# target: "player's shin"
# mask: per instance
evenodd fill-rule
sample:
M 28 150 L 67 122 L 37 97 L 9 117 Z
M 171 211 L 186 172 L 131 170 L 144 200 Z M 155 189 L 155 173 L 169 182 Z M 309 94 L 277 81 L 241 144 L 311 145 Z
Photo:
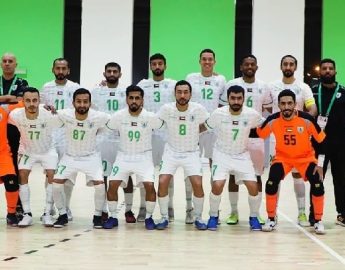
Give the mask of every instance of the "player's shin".
M 62 183 L 55 183 L 54 181 L 53 186 L 53 198 L 56 206 L 59 212 L 59 215 L 63 215 L 67 213 L 66 210 L 66 197 L 64 189 L 64 184 Z

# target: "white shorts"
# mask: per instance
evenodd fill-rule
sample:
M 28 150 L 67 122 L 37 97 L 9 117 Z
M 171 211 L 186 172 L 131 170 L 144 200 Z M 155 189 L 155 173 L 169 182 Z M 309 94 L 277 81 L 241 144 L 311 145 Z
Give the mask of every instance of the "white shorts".
M 251 159 L 253 163 L 255 171 L 256 176 L 260 176 L 263 174 L 264 170 L 265 159 L 264 140 L 260 138 L 250 138 L 248 142 L 248 150 L 250 154 Z
M 208 131 L 201 133 L 199 137 L 199 147 L 201 155 L 202 155 L 207 158 L 211 159 L 213 154 L 213 149 L 215 144 L 216 138 L 216 134 L 212 131 Z
M 53 179 L 69 179 L 75 185 L 75 180 L 78 172 L 84 173 L 86 177 L 86 184 L 91 187 L 93 184 L 92 180 L 103 181 L 103 174 L 102 163 L 101 158 L 98 152 L 97 153 L 90 155 L 82 157 L 75 157 L 65 154 L 59 162 L 56 172 Z
M 154 167 L 152 160 L 152 152 L 150 151 L 146 152 L 142 154 L 129 155 L 119 151 L 115 161 L 112 167 L 112 171 L 109 177 L 108 181 L 115 180 L 121 180 L 122 182 L 121 186 L 125 188 L 127 185 L 128 179 L 130 175 L 135 174 L 136 176 L 136 182 L 137 180 L 136 186 L 143 187 L 142 182 L 154 182 L 155 178 Z
M 163 134 L 159 133 L 153 133 L 152 136 L 152 154 L 153 162 L 154 166 L 158 166 L 162 160 L 162 158 L 164 151 L 164 147 L 166 143 L 165 135 L 164 137 Z
M 111 140 L 105 140 L 107 139 L 103 140 L 99 143 L 98 148 L 100 150 L 102 161 L 103 171 L 103 175 L 105 176 L 109 176 L 111 172 L 113 163 L 115 162 L 117 153 L 119 149 L 119 142 Z
M 40 163 L 44 170 L 56 170 L 58 162 L 58 155 L 55 149 L 55 148 L 50 150 L 46 153 L 38 154 L 33 154 L 27 153 L 19 154 L 18 163 L 18 169 L 21 170 L 32 170 L 32 168 L 35 163 Z
M 179 167 L 183 167 L 185 176 L 190 176 L 197 175 L 202 176 L 202 164 L 199 151 L 182 153 L 173 151 L 170 147 L 166 144 L 162 160 L 160 167 L 159 174 L 167 174 L 174 175 Z
M 212 170 L 212 177 L 213 181 L 221 180 L 225 180 L 229 178 L 229 175 L 234 175 L 235 177 L 236 184 L 241 184 L 245 181 L 256 181 L 255 173 L 252 161 L 249 152 L 244 153 L 236 155 L 232 155 L 226 154 L 221 152 L 214 148 L 213 157 L 213 162 L 211 170 Z

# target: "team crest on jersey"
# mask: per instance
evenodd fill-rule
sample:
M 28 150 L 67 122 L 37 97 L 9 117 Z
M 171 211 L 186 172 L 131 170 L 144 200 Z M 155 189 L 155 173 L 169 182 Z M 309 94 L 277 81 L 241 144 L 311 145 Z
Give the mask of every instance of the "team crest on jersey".
M 30 125 L 29 128 L 36 128 L 36 125 Z
M 82 123 L 77 123 L 77 126 L 82 127 L 85 125 Z
M 304 131 L 304 127 L 297 127 L 297 131 L 300 133 L 303 133 Z
M 115 96 L 115 92 L 110 92 L 109 95 L 111 96 Z
M 190 116 L 190 121 L 193 122 L 194 122 L 195 118 L 195 116 L 193 115 Z
M 137 122 L 131 122 L 131 126 L 137 126 Z
M 186 117 L 185 116 L 181 116 L 180 115 L 179 120 L 185 121 L 186 119 Z
M 232 121 L 232 124 L 235 125 L 239 125 L 239 121 Z
M 89 127 L 90 129 L 94 127 L 94 123 L 89 123 Z
M 58 90 L 57 95 L 63 95 L 63 91 L 59 91 Z
M 143 122 L 142 124 L 142 128 L 146 128 L 148 124 L 147 122 Z
M 47 124 L 46 123 L 42 123 L 44 124 L 41 124 L 41 128 L 46 128 Z
M 245 126 L 245 128 L 248 124 L 248 121 L 244 120 L 246 121 L 243 121 L 243 126 Z
M 253 91 L 253 89 L 251 88 L 247 88 L 247 92 L 252 93 Z
M 260 87 L 258 90 L 259 94 L 262 94 L 262 89 Z
M 154 88 L 159 88 L 159 84 L 154 84 Z

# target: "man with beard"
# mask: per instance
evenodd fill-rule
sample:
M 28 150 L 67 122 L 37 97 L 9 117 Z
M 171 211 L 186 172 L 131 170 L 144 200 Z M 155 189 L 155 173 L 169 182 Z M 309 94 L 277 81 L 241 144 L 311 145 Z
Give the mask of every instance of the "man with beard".
M 152 73 L 152 78 L 142 80 L 137 84 L 145 91 L 145 99 L 144 108 L 149 111 L 157 113 L 162 106 L 173 101 L 174 99 L 174 89 L 176 81 L 171 79 L 165 78 L 164 73 L 167 67 L 166 62 L 166 58 L 161 53 L 156 53 L 150 57 L 150 69 Z M 164 150 L 164 146 L 166 142 L 166 134 L 165 130 L 154 130 L 152 138 L 152 149 L 154 166 L 156 167 L 160 164 Z M 170 180 L 169 191 L 169 204 L 168 213 L 170 222 L 174 221 L 173 194 L 174 196 L 174 182 Z M 145 217 L 145 191 L 142 187 L 140 190 L 141 198 L 140 208 L 137 220 L 140 221 L 144 221 Z
M 175 91 L 175 97 L 176 101 L 163 105 L 157 115 L 165 122 L 168 136 L 163 155 L 160 167 L 160 171 L 158 193 L 158 201 L 160 206 L 161 220 L 156 226 L 157 229 L 162 230 L 168 227 L 169 222 L 168 215 L 168 206 L 169 202 L 168 191 L 169 184 L 178 167 L 182 167 L 186 176 L 189 177 L 193 191 L 193 199 L 195 219 L 193 220 L 195 227 L 199 230 L 206 230 L 207 226 L 202 220 L 202 216 L 204 200 L 204 193 L 202 183 L 202 165 L 199 150 L 199 127 L 207 118 L 209 114 L 203 106 L 194 102 L 190 102 L 192 94 L 192 88 L 188 81 L 183 80 L 176 82 Z
M 317 121 L 321 127 L 326 132 L 327 136 L 324 142 L 325 160 L 331 162 L 331 173 L 333 178 L 335 202 L 337 214 L 336 224 L 343 226 L 345 226 L 345 168 L 344 164 L 345 156 L 345 144 L 344 140 L 345 136 L 345 88 L 336 81 L 336 64 L 334 60 L 325 58 L 320 63 L 320 83 L 312 88 L 318 107 L 318 116 Z M 327 161 L 323 165 L 324 173 L 327 171 Z
M 53 107 L 57 110 L 69 108 L 73 108 L 72 103 L 72 98 L 74 91 L 80 87 L 78 83 L 73 82 L 67 79 L 68 75 L 70 74 L 70 70 L 68 61 L 64 58 L 58 58 L 53 61 L 52 71 L 55 77 L 55 80 L 45 83 L 42 88 L 41 93 L 41 103 Z M 60 160 L 65 151 L 65 140 L 64 133 L 61 129 L 57 129 L 53 134 L 54 139 L 58 154 Z M 73 185 L 71 185 L 72 181 L 66 181 L 65 188 L 66 198 L 68 219 L 71 221 L 73 218 L 72 213 L 70 209 L 70 202 L 73 189 Z
M 107 113 L 109 116 L 126 107 L 125 95 L 126 97 L 125 86 L 120 84 L 119 80 L 121 77 L 121 67 L 118 63 L 110 62 L 105 65 L 105 70 L 103 74 L 105 81 L 91 91 L 93 102 L 92 106 L 97 110 Z M 105 184 L 107 189 L 107 179 L 109 176 L 119 148 L 119 135 L 116 133 L 108 130 L 97 136 L 97 144 L 102 156 L 103 172 Z M 125 218 L 127 223 L 135 223 L 136 221 L 134 214 L 132 211 L 133 197 L 133 184 L 131 176 L 129 177 L 128 186 L 124 189 L 125 207 Z M 105 201 L 102 215 L 105 222 L 108 218 L 108 211 L 107 202 Z
M 226 180 L 230 175 L 234 175 L 237 184 L 244 184 L 248 191 L 248 199 L 250 211 L 249 220 L 250 230 L 261 230 L 261 225 L 257 217 L 260 205 L 260 198 L 258 195 L 258 187 L 253 164 L 248 151 L 248 142 L 251 129 L 257 127 L 260 123 L 262 118 L 260 113 L 253 109 L 243 105 L 244 101 L 245 91 L 243 87 L 234 84 L 227 91 L 228 105 L 215 110 L 205 122 L 204 129 L 214 129 L 217 135 L 217 137 L 213 151 L 213 161 L 211 169 L 212 177 L 212 187 L 209 199 L 210 203 L 210 216 L 207 226 L 208 230 L 217 230 L 219 205 L 221 201 L 221 196 Z
M 294 56 L 290 55 L 286 55 L 281 58 L 280 67 L 283 74 L 283 78 L 274 82 L 269 85 L 273 102 L 273 113 L 277 112 L 279 111 L 278 102 L 278 96 L 281 91 L 285 89 L 289 89 L 295 93 L 296 97 L 296 103 L 297 109 L 302 111 L 306 110 L 310 115 L 314 116 L 317 114 L 317 110 L 314 98 L 311 90 L 309 86 L 301 81 L 297 80 L 294 76 L 294 74 L 297 68 L 297 60 Z M 297 221 L 300 226 L 307 226 L 311 225 L 306 216 L 305 211 L 305 184 L 301 176 L 296 170 L 292 170 L 292 174 L 294 181 L 294 189 L 296 197 L 298 210 L 298 216 Z M 270 136 L 270 159 L 272 160 L 275 155 L 275 140 L 274 136 Z M 314 213 L 310 213 L 310 220 L 312 217 Z
M 135 173 L 138 186 L 144 186 L 146 193 L 146 210 L 145 225 L 146 229 L 151 230 L 155 229 L 155 224 L 152 218 L 156 202 L 156 194 L 154 186 L 154 182 L 155 176 L 154 171 L 154 167 L 152 159 L 152 145 L 151 141 L 152 135 L 152 130 L 161 128 L 164 123 L 154 113 L 146 111 L 143 107 L 144 97 L 144 91 L 138 86 L 130 85 L 126 90 L 126 100 L 128 107 L 119 111 L 113 115 L 107 125 L 108 128 L 118 131 L 120 139 L 118 155 L 112 167 L 112 171 L 109 178 L 109 186 L 107 194 L 108 204 L 110 216 L 103 226 L 106 229 L 111 229 L 118 226 L 117 212 L 118 196 L 118 189 L 120 185 L 126 186 L 130 175 Z
M 110 117 L 106 113 L 97 111 L 90 109 L 91 103 L 91 94 L 87 89 L 79 88 L 73 94 L 73 103 L 74 109 L 64 109 L 58 112 L 58 116 L 66 138 L 66 150 L 58 165 L 57 169 L 54 176 L 53 187 L 53 196 L 55 204 L 59 212 L 59 216 L 53 227 L 60 228 L 66 225 L 68 222 L 66 198 L 64 187 L 64 182 L 71 181 L 74 186 L 77 173 L 80 172 L 84 173 L 86 177 L 86 184 L 89 186 L 94 186 L 95 190 L 94 196 L 95 210 L 93 218 L 93 224 L 94 228 L 102 228 L 102 211 L 105 199 L 105 187 L 103 177 L 102 161 L 99 153 L 96 148 L 96 136 L 106 124 Z
M 245 96 L 244 103 L 247 107 L 255 109 L 261 116 L 264 109 L 272 106 L 272 101 L 267 84 L 255 77 L 256 72 L 258 68 L 256 56 L 250 54 L 243 57 L 240 67 L 240 71 L 242 72 L 242 77 L 231 80 L 225 85 L 228 90 L 231 86 L 238 85 L 245 89 Z M 258 187 L 260 205 L 262 200 L 262 183 L 261 176 L 264 170 L 265 151 L 264 150 L 264 140 L 260 138 L 250 138 L 248 142 L 248 149 L 254 166 Z M 239 186 L 236 185 L 234 176 L 230 175 L 228 190 L 229 192 L 229 198 L 231 206 L 231 212 L 226 221 L 227 224 L 234 225 L 239 222 L 239 218 L 237 206 L 239 197 L 238 194 Z M 228 104 L 226 96 L 226 92 L 225 91 L 221 99 L 223 105 Z M 258 216 L 260 223 L 264 225 L 264 221 Z
M 257 134 L 262 138 L 267 138 L 272 132 L 276 139 L 276 154 L 272 162 L 267 182 L 265 187 L 266 197 L 266 207 L 268 216 L 268 220 L 261 230 L 269 232 L 274 230 L 276 226 L 276 217 L 278 194 L 278 188 L 281 180 L 294 168 L 302 175 L 303 179 L 309 181 L 312 197 L 312 203 L 314 207 L 314 217 L 315 221 L 314 228 L 316 234 L 325 234 L 324 226 L 321 220 L 323 215 L 324 197 L 323 174 L 322 167 L 325 156 L 323 153 L 321 142 L 325 139 L 325 134 L 311 115 L 302 111 L 296 110 L 296 94 L 292 91 L 287 89 L 280 92 L 278 96 L 278 104 L 280 111 L 269 116 L 262 125 L 256 129 Z M 317 161 L 315 157 L 315 153 L 309 137 L 313 137 L 320 145 L 320 149 Z

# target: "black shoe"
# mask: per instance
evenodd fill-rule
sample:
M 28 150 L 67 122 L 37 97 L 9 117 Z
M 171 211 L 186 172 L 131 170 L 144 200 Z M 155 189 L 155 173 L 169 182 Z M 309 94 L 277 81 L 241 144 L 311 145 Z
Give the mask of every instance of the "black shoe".
M 24 213 L 23 209 L 21 205 L 17 205 L 16 210 L 16 214 L 15 214 L 17 217 L 18 221 L 21 221 L 23 217 Z
M 309 220 L 308 218 L 310 225 L 310 226 L 314 226 L 315 222 L 316 222 L 314 217 L 314 213 L 311 212 L 309 215 Z
M 64 215 L 59 215 L 58 219 L 57 220 L 53 225 L 54 228 L 61 228 L 67 225 L 68 223 L 68 218 L 67 214 L 62 214 Z
M 109 216 L 108 213 L 109 212 L 102 212 L 102 221 L 103 223 L 107 221 Z
M 345 219 L 343 215 L 338 215 L 337 217 L 336 224 L 342 226 L 344 226 L 345 228 Z
M 102 216 L 98 216 L 94 215 L 93 218 L 93 227 L 97 229 L 102 229 L 103 227 L 103 225 Z
M 6 218 L 7 220 L 7 224 L 11 226 L 18 226 L 18 222 L 19 222 L 17 217 L 16 214 L 12 213 L 8 213 Z

